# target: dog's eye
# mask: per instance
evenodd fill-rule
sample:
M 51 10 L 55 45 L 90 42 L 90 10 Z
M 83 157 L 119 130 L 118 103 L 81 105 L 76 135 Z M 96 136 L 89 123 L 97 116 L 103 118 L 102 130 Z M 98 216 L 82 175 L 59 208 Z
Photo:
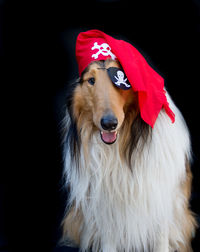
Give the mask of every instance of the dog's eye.
M 92 77 L 88 79 L 89 84 L 94 85 L 95 83 L 95 79 L 96 78 Z

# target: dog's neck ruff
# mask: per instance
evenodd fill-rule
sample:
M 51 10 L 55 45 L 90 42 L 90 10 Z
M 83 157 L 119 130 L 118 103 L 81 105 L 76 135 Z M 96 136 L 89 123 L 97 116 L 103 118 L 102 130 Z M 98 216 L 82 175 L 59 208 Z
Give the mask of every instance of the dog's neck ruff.
M 120 158 L 118 141 L 114 144 L 110 146 L 104 144 L 100 139 L 99 134 L 94 134 L 89 143 L 89 155 L 86 157 L 81 146 L 79 161 L 79 167 L 77 170 L 76 161 L 72 161 L 69 152 L 66 153 L 65 162 L 65 170 L 67 178 L 67 185 L 69 185 L 71 190 L 69 204 L 74 205 L 76 210 L 81 209 L 83 214 L 84 222 L 81 227 L 81 251 L 85 251 L 92 247 L 93 251 L 103 251 L 107 252 L 126 251 L 154 251 L 157 245 L 156 241 L 162 235 L 162 231 L 173 227 L 173 231 L 169 230 L 173 236 L 173 240 L 178 243 L 183 240 L 183 235 L 173 214 L 172 203 L 181 192 L 178 188 L 177 181 L 181 181 L 185 179 L 185 156 L 189 159 L 190 153 L 190 144 L 188 132 L 181 115 L 175 106 L 170 103 L 177 115 L 177 119 L 173 126 L 163 110 L 159 115 L 152 134 L 152 138 L 148 139 L 141 153 L 137 153 L 140 146 L 140 140 L 132 153 L 132 169 Z M 184 196 L 182 195 L 177 203 L 180 215 L 184 204 Z

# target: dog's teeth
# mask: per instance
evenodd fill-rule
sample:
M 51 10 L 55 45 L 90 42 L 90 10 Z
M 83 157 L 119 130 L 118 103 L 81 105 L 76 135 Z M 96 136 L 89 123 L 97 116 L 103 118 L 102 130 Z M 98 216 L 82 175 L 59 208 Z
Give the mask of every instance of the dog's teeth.
M 119 132 L 115 131 L 111 131 L 109 132 L 114 132 L 116 134 Z M 103 131 L 100 131 L 101 135 L 103 135 Z

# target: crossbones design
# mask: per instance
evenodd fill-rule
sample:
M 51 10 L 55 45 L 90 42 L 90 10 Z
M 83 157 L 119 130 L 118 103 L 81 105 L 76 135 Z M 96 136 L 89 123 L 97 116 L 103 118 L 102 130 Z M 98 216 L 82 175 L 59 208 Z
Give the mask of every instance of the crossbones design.
M 117 76 L 113 76 L 115 77 L 117 81 L 114 83 L 119 86 L 122 84 L 126 86 L 128 89 L 130 86 L 130 85 L 126 83 L 127 79 L 128 78 L 124 79 L 124 73 L 122 71 L 118 70 L 117 72 Z
M 92 58 L 97 59 L 100 53 L 101 54 L 104 56 L 111 56 L 111 57 L 113 60 L 117 57 L 111 52 L 111 48 L 107 43 L 103 43 L 100 45 L 99 46 L 97 42 L 95 42 L 93 47 L 90 49 L 93 50 L 97 49 L 100 51 L 97 51 L 94 55 L 93 53 Z

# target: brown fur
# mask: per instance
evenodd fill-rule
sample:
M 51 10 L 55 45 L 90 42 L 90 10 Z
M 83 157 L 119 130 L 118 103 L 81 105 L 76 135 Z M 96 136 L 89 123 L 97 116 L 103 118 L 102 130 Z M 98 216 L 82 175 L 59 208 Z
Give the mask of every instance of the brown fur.
M 103 115 L 111 110 L 118 120 L 118 127 L 119 129 L 124 120 L 125 114 L 129 108 L 130 104 L 132 104 L 136 96 L 131 89 L 127 91 L 122 90 L 114 86 L 108 76 L 107 72 L 103 69 L 98 69 L 100 68 L 98 63 L 92 63 L 88 70 L 84 75 L 81 85 L 76 88 L 74 96 L 74 115 L 78 122 L 77 124 L 79 129 L 80 129 L 83 122 L 87 117 L 88 124 L 94 124 L 93 126 L 97 129 L 101 129 L 100 121 Z M 118 63 L 113 61 L 106 61 L 105 65 L 108 69 L 108 67 L 119 67 Z M 90 77 L 95 77 L 95 85 L 93 86 L 87 82 Z
M 194 215 L 192 211 L 190 210 L 189 206 L 189 202 L 191 194 L 192 176 L 192 175 L 189 162 L 190 161 L 186 160 L 186 177 L 185 179 L 180 185 L 185 197 L 185 204 L 184 206 L 185 218 L 180 220 L 181 226 L 182 224 L 182 229 L 184 232 L 184 244 L 181 243 L 180 246 L 180 250 L 177 252 L 192 252 L 191 241 L 194 236 L 195 232 L 195 230 L 197 227 L 197 223 L 194 217 Z M 177 220 L 178 219 L 180 218 L 179 214 L 175 212 Z
M 181 183 L 181 187 L 184 193 L 185 197 L 185 204 L 184 209 L 186 218 L 185 219 L 181 219 L 180 221 L 182 225 L 182 229 L 184 230 L 184 244 L 182 243 L 179 244 L 180 248 L 178 252 L 192 252 L 191 241 L 194 236 L 195 230 L 197 228 L 197 224 L 193 214 L 189 208 L 189 201 L 191 194 L 191 189 L 192 175 L 189 163 L 187 160 L 186 165 L 186 169 L 187 175 L 185 181 Z M 79 209 L 75 211 L 76 210 L 73 206 L 67 214 L 62 224 L 63 228 L 63 237 L 68 237 L 69 241 L 70 241 L 79 246 L 80 242 L 81 232 L 81 228 L 84 223 L 83 216 L 81 210 Z M 175 209 L 175 214 L 177 219 L 181 218 L 180 217 L 177 211 L 177 214 Z
M 125 91 L 115 87 L 109 78 L 106 69 L 99 69 L 102 65 L 107 68 L 110 67 L 120 67 L 119 63 L 108 59 L 105 63 L 97 62 L 92 63 L 82 77 L 80 85 L 77 85 L 74 91 L 72 106 L 73 110 L 73 116 L 76 120 L 77 130 L 81 138 L 81 142 L 84 142 L 83 150 L 84 150 L 85 161 L 87 162 L 88 151 L 87 149 L 89 140 L 93 132 L 101 129 L 100 121 L 103 115 L 109 111 L 111 111 L 118 118 L 118 131 L 121 127 L 120 133 L 122 136 L 120 145 L 121 147 L 121 158 L 124 158 L 124 150 L 127 149 L 127 144 L 130 138 L 131 127 L 132 123 L 138 114 L 137 101 L 137 96 L 132 89 Z M 80 245 L 81 227 L 83 224 L 83 217 L 80 209 L 76 210 L 73 206 L 66 215 L 62 223 L 63 229 L 63 237 L 67 237 L 75 244 Z M 95 77 L 95 85 L 93 86 L 87 82 L 90 77 Z
M 63 221 L 62 225 L 63 229 L 63 236 L 64 238 L 68 237 L 69 241 L 70 241 L 78 246 L 80 243 L 81 227 L 83 224 L 83 219 L 82 212 L 79 210 L 75 211 L 75 209 L 73 206 L 68 213 Z
M 106 70 L 101 68 L 101 62 L 93 62 L 83 76 L 82 78 L 81 85 L 78 85 L 74 92 L 73 107 L 73 114 L 76 119 L 78 132 L 82 131 L 81 132 L 81 137 L 82 142 L 87 143 L 89 140 L 93 132 L 101 129 L 100 121 L 104 114 L 111 112 L 115 115 L 118 120 L 118 125 L 117 129 L 118 131 L 121 127 L 120 134 L 123 134 L 123 141 L 120 143 L 121 147 L 121 158 L 125 157 L 124 156 L 124 151 L 130 138 L 129 132 L 131 132 L 131 125 L 135 118 L 138 114 L 137 101 L 137 96 L 132 89 L 128 90 L 123 90 L 118 88 L 114 86 L 109 77 Z M 116 61 L 106 60 L 103 67 L 120 67 Z M 95 77 L 95 85 L 93 86 L 87 82 L 90 77 Z M 87 144 L 84 144 L 84 152 L 86 158 L 88 156 L 87 151 Z
M 75 89 L 73 96 L 72 109 L 74 119 L 75 117 L 78 134 L 81 139 L 81 142 L 84 143 L 83 147 L 85 159 L 87 163 L 88 151 L 87 149 L 90 138 L 94 131 L 102 131 L 100 122 L 103 115 L 109 112 L 112 112 L 118 120 L 118 124 L 117 129 L 120 133 L 119 145 L 121 149 L 120 151 L 121 159 L 127 159 L 127 150 L 129 147 L 129 143 L 133 130 L 133 123 L 138 117 L 138 105 L 137 95 L 132 89 L 124 91 L 114 86 L 109 78 L 105 68 L 112 67 L 120 67 L 116 61 L 108 60 L 104 62 L 94 62 L 90 65 L 81 78 L 81 82 Z M 186 179 L 180 183 L 181 190 L 184 192 L 185 200 L 184 210 L 186 218 L 181 220 L 177 209 L 174 209 L 177 221 L 177 223 L 181 223 L 184 233 L 185 244 L 180 244 L 180 252 L 191 252 L 192 250 L 190 243 L 196 227 L 196 222 L 191 211 L 189 209 L 189 202 L 191 191 L 192 174 L 190 168 L 188 160 L 186 160 Z M 81 208 L 75 211 L 75 207 L 72 207 L 67 214 L 63 222 L 63 237 L 67 237 L 74 243 L 78 245 L 80 244 L 81 230 L 84 223 Z M 93 85 L 89 84 L 88 81 L 91 77 L 95 78 L 95 84 Z M 136 127 L 140 130 L 140 124 Z

